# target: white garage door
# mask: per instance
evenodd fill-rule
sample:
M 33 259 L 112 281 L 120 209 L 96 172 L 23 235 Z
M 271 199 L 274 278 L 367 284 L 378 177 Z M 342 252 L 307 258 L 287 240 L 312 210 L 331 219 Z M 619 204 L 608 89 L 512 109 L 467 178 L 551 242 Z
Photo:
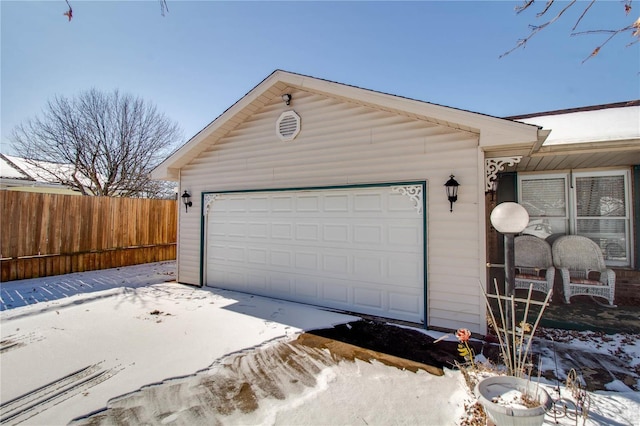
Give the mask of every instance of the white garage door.
M 424 322 L 424 307 L 425 301 L 423 193 L 423 185 L 405 185 L 262 192 L 206 194 L 205 281 L 206 285 L 344 310 L 416 322 Z

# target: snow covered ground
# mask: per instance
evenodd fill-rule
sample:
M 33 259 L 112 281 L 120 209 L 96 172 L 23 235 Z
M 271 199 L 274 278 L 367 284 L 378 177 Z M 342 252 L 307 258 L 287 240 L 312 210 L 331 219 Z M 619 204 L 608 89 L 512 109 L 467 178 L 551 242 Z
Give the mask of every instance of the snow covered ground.
M 447 369 L 442 377 L 419 371 L 415 373 L 378 363 L 340 359 L 327 352 L 296 346 L 296 338 L 304 331 L 352 321 L 358 318 L 300 304 L 209 288 L 200 289 L 171 282 L 173 262 L 153 264 L 2 284 L 0 293 L 5 309 L 1 312 L 0 379 L 0 422 L 10 424 L 111 424 L 117 421 L 123 424 L 267 424 L 296 425 L 353 424 L 408 424 L 446 425 L 459 423 L 465 411 L 464 405 L 473 401 L 459 372 Z M 593 414 L 587 424 L 640 424 L 640 395 L 626 391 L 591 393 Z M 228 406 L 210 398 L 226 390 Z M 575 424 L 567 419 L 561 419 L 560 424 Z M 255 377 L 268 377 L 261 384 Z M 440 333 L 428 332 L 436 338 Z

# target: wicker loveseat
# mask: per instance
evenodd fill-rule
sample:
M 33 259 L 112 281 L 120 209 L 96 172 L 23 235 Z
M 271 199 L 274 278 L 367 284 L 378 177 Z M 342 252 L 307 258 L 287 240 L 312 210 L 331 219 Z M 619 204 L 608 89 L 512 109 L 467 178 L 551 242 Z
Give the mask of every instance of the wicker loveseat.
M 575 235 L 567 235 L 559 238 L 553 243 L 552 250 L 554 265 L 560 270 L 562 277 L 565 302 L 570 304 L 570 297 L 578 295 L 588 295 L 606 299 L 610 305 L 614 305 L 616 272 L 606 267 L 602 252 L 599 246 L 587 237 Z
M 553 289 L 555 274 L 555 268 L 553 263 L 551 246 L 544 240 L 534 236 L 528 235 L 521 235 L 514 238 L 515 267 L 516 271 L 515 278 L 515 289 L 529 289 L 530 285 L 533 284 L 532 290 L 547 293 Z

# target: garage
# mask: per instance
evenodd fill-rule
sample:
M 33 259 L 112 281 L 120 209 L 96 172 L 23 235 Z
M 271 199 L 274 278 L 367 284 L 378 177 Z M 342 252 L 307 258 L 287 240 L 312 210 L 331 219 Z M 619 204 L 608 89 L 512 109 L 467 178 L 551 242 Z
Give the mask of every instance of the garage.
M 491 179 L 506 164 L 512 164 L 541 144 L 549 132 L 530 125 L 289 72 L 276 70 L 153 170 L 153 179 L 178 181 L 183 205 L 178 212 L 177 281 L 184 284 L 213 286 L 336 309 L 420 323 L 432 328 L 465 329 L 486 335 L 486 307 L 477 283 L 487 283 L 487 212 L 485 208 Z M 460 191 L 450 199 L 443 187 L 454 176 Z
M 420 323 L 425 323 L 425 201 L 423 197 L 426 182 L 368 185 L 267 191 L 204 193 L 204 281 L 206 285 L 342 310 Z

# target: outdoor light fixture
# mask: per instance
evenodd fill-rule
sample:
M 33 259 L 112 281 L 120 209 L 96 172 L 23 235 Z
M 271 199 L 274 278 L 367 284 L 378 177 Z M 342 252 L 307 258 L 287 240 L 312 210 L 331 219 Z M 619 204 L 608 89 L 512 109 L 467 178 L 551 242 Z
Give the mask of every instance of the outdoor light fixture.
M 185 206 L 185 212 L 188 212 L 188 207 L 192 207 L 192 203 L 193 204 L 190 199 L 192 197 L 191 196 L 186 189 L 181 197 L 183 202 Z
M 515 235 L 521 233 L 527 226 L 529 222 L 529 215 L 526 209 L 520 204 L 513 202 L 504 202 L 495 207 L 490 215 L 490 219 L 491 223 L 496 230 L 504 235 L 504 243 L 505 295 L 509 296 L 513 295 L 515 284 L 515 262 L 514 239 Z
M 446 191 L 447 196 L 450 203 L 450 211 L 452 213 L 453 203 L 457 201 L 457 196 L 459 184 L 454 178 L 454 175 L 450 175 L 450 179 L 445 183 Z
M 285 103 L 286 105 L 290 105 L 291 100 L 292 98 L 291 94 L 286 93 L 288 94 L 282 94 L 282 99 Z

